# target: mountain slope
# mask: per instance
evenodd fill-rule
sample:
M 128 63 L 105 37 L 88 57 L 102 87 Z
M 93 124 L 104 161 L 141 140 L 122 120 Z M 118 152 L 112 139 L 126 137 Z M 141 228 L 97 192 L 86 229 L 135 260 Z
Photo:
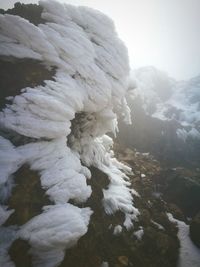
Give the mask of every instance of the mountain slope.
M 156 157 L 166 164 L 173 166 L 188 164 L 198 168 L 200 161 L 200 115 L 199 96 L 200 88 L 199 77 L 186 81 L 178 82 L 169 77 L 165 73 L 158 70 L 153 67 L 145 67 L 135 71 L 135 77 L 137 84 L 133 98 L 128 101 L 130 107 L 133 120 L 133 125 L 129 126 L 125 126 L 120 121 L 120 128 L 122 129 L 119 134 L 120 141 L 125 142 L 127 146 L 135 147 L 141 151 L 153 153 Z M 124 136 L 128 137 L 125 140 Z

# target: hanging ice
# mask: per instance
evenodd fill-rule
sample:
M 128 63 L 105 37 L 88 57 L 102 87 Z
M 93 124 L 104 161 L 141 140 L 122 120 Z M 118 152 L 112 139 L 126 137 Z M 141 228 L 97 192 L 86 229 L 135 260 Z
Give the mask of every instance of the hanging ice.
M 36 141 L 22 146 L 14 147 L 9 141 L 2 137 L 0 141 L 1 153 L 6 155 L 0 162 L 4 167 L 0 181 L 2 189 L 13 174 L 22 164 L 28 163 L 33 170 L 39 171 L 42 186 L 55 206 L 44 207 L 44 212 L 25 224 L 18 233 L 20 237 L 30 242 L 34 266 L 57 266 L 63 259 L 65 249 L 75 244 L 79 238 L 87 232 L 87 228 L 92 211 L 89 207 L 81 209 L 67 203 L 70 199 L 76 202 L 84 202 L 90 197 L 91 189 L 87 182 L 91 175 L 87 167 L 95 166 L 107 174 L 110 181 L 109 187 L 103 192 L 104 196 L 103 204 L 107 215 L 119 210 L 125 213 L 126 218 L 124 225 L 129 229 L 132 225 L 132 221 L 138 216 L 138 211 L 133 205 L 133 195 L 134 191 L 130 189 L 127 173 L 132 170 L 120 163 L 115 159 L 111 150 L 112 139 L 104 134 L 117 131 L 117 114 L 124 116 L 124 120 L 130 124 L 130 111 L 127 105 L 126 98 L 129 85 L 129 68 L 127 51 L 123 44 L 118 38 L 112 21 L 101 13 L 86 7 L 76 7 L 52 1 L 39 1 L 43 8 L 42 17 L 47 23 L 36 26 L 19 16 L 7 15 L 0 15 L 0 56 L 11 56 L 15 58 L 31 58 L 43 63 L 49 68 L 56 67 L 56 74 L 53 81 L 45 81 L 45 85 L 32 88 L 24 88 L 0 114 L 0 127 L 27 137 L 35 138 Z M 12 212 L 3 207 L 1 209 L 6 218 Z

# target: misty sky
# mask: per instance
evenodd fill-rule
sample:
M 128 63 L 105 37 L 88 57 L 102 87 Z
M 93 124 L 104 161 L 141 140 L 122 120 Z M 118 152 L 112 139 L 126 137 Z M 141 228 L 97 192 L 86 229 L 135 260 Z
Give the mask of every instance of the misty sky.
M 114 21 L 120 37 L 125 43 L 129 50 L 130 62 L 132 68 L 136 68 L 148 65 L 152 65 L 167 72 L 171 76 L 177 79 L 187 79 L 200 74 L 200 0 L 59 0 L 63 2 L 78 5 L 86 5 L 100 10 L 110 16 Z M 0 7 L 5 8 L 12 7 L 15 0 L 0 0 Z M 36 0 L 24 0 L 20 2 L 28 3 L 39 2 Z

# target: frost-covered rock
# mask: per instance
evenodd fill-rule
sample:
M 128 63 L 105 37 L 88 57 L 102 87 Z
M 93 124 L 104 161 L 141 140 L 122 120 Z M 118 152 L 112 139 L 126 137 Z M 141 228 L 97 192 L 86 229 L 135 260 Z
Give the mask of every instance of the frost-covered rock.
M 135 233 L 134 231 L 134 236 L 139 240 L 141 240 L 144 234 L 144 232 L 143 227 L 139 227 L 139 231 L 138 229 Z
M 99 12 L 86 7 L 76 7 L 52 1 L 40 1 L 42 12 L 41 24 L 35 25 L 23 18 L 8 14 L 0 15 L 0 56 L 2 60 L 11 60 L 31 59 L 49 69 L 55 69 L 55 74 L 52 80 L 46 80 L 43 84 L 31 87 L 22 88 L 20 93 L 7 99 L 11 102 L 6 105 L 0 114 L 0 127 L 2 132 L 7 131 L 26 138 L 25 144 L 13 145 L 4 134 L 0 139 L 2 173 L 0 180 L 1 192 L 6 190 L 9 197 L 8 184 L 13 174 L 24 164 L 28 164 L 32 170 L 37 171 L 40 175 L 41 185 L 50 199 L 55 205 L 45 207 L 43 212 L 22 226 L 18 233 L 19 237 L 29 242 L 34 266 L 58 266 L 64 257 L 64 251 L 76 243 L 79 238 L 87 232 L 87 228 L 92 212 L 90 208 L 78 208 L 66 202 L 71 201 L 78 203 L 84 203 L 91 196 L 91 187 L 86 183 L 91 175 L 88 167 L 92 166 L 96 167 L 108 175 L 110 184 L 103 192 L 104 197 L 103 202 L 106 214 L 112 214 L 119 210 L 125 214 L 124 224 L 127 229 L 131 228 L 139 212 L 133 205 L 133 194 L 138 194 L 130 188 L 129 178 L 126 174 L 131 173 L 131 169 L 116 160 L 111 149 L 113 140 L 105 134 L 112 131 L 116 135 L 118 114 L 129 124 L 130 122 L 130 111 L 126 99 L 129 87 L 129 68 L 127 50 L 116 34 L 113 22 L 103 14 Z M 11 211 L 2 206 L 1 211 L 4 217 L 3 222 L 8 217 Z
M 92 211 L 88 208 L 80 209 L 72 205 L 68 204 L 59 204 L 57 205 L 44 207 L 44 211 L 42 214 L 35 217 L 25 224 L 19 232 L 19 237 L 23 239 L 28 240 L 32 247 L 31 252 L 33 256 L 33 262 L 34 266 L 57 266 L 64 257 L 64 250 L 71 247 L 77 242 L 79 238 L 87 232 L 87 228 Z

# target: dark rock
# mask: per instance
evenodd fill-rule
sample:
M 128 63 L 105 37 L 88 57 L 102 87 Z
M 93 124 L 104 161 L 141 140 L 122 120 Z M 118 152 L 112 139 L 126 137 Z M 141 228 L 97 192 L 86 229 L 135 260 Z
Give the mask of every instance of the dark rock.
M 52 80 L 55 73 L 55 69 L 48 70 L 41 62 L 37 60 L 27 59 L 18 59 L 11 57 L 0 57 L 0 109 L 4 108 L 7 101 L 4 99 L 9 96 L 14 96 L 18 95 L 23 88 L 30 87 L 34 88 L 34 87 L 45 84 L 44 80 Z
M 16 267 L 26 267 L 31 266 L 31 257 L 29 253 L 30 247 L 28 243 L 28 242 L 25 241 L 20 239 L 16 239 L 18 240 L 14 241 L 9 250 L 9 254 L 11 258 L 11 259 L 15 264 Z
M 182 171 L 170 172 L 172 171 L 164 171 L 160 176 L 160 180 L 163 180 L 165 183 L 165 187 L 163 191 L 164 193 L 165 199 L 169 202 L 175 203 L 183 212 L 186 216 L 188 216 L 192 217 L 200 211 L 200 179 L 195 173 L 191 173 L 190 176 L 186 176 L 183 174 L 187 174 L 186 170 L 183 169 Z
M 9 217 L 5 224 L 6 226 L 11 225 L 21 225 L 25 223 L 35 216 L 40 214 L 42 211 L 42 207 L 46 205 L 50 205 L 51 203 L 47 196 L 46 197 L 45 192 L 41 187 L 40 179 L 38 173 L 29 169 L 29 165 L 24 165 L 16 172 L 14 176 L 14 180 L 16 185 L 13 190 L 11 197 L 8 200 L 6 204 L 8 205 L 10 209 L 15 209 L 14 213 Z
M 43 9 L 41 6 L 34 4 L 25 4 L 18 2 L 16 4 L 15 2 L 14 8 L 6 10 L 0 9 L 0 13 L 3 14 L 17 15 L 23 18 L 36 25 L 40 24 L 41 23 L 45 23 L 45 20 L 41 18 L 41 14 Z
M 163 164 L 170 166 L 176 167 L 177 165 L 181 165 L 189 167 L 198 167 L 200 162 L 199 163 L 200 155 L 200 144 L 199 140 L 194 140 L 192 139 L 186 142 L 178 137 L 176 133 L 177 129 L 182 129 L 182 127 L 178 121 L 174 119 L 169 121 L 163 121 L 153 117 L 147 114 L 142 107 L 142 100 L 138 97 L 133 100 L 128 98 L 128 103 L 131 109 L 131 114 L 134 123 L 131 125 L 126 125 L 121 119 L 119 122 L 119 128 L 120 130 L 117 137 L 118 142 L 122 144 L 128 148 L 136 149 L 141 152 L 150 152 L 158 160 Z
M 195 245 L 199 247 L 200 249 L 200 211 L 192 220 L 190 224 L 190 236 Z

